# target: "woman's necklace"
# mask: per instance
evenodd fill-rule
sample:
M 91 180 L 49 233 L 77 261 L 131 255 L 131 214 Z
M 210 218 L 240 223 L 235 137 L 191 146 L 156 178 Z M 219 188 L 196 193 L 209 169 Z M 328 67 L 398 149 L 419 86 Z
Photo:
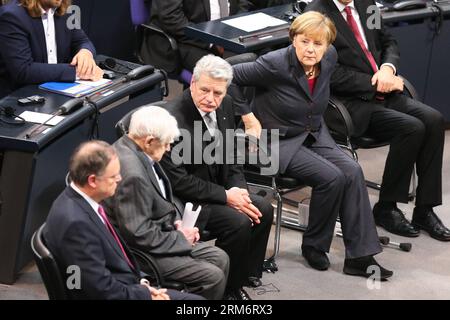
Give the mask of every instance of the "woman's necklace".
M 313 66 L 311 70 L 312 71 L 306 72 L 306 74 L 308 77 L 309 78 L 313 77 L 315 70 L 315 66 Z

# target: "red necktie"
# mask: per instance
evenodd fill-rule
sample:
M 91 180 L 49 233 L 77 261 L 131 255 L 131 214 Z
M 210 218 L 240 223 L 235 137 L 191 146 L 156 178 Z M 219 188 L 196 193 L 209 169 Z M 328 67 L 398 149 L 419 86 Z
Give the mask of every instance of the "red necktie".
M 134 269 L 134 267 L 127 255 L 119 238 L 113 227 L 109 221 L 109 220 L 102 206 L 99 206 L 98 211 L 99 215 L 100 214 L 103 219 L 105 223 L 107 228 L 113 236 L 120 248 L 127 262 L 132 269 Z
M 376 73 L 378 70 L 378 68 L 374 58 L 370 51 L 367 49 L 365 45 L 361 34 L 359 30 L 356 22 L 352 14 L 351 8 L 347 5 L 344 9 L 347 15 L 347 22 L 350 28 L 354 34 L 357 41 L 365 54 L 371 65 L 374 72 Z

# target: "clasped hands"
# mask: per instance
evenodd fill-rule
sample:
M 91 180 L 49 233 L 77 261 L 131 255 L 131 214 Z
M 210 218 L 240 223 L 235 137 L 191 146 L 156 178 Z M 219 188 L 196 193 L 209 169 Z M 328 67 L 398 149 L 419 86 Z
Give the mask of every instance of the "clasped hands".
M 259 218 L 263 216 L 262 215 L 258 208 L 253 205 L 249 195 L 248 190 L 236 187 L 232 187 L 226 191 L 227 199 L 227 205 L 233 208 L 242 213 L 246 214 L 252 222 L 257 224 L 261 223 Z
M 89 50 L 85 49 L 81 49 L 73 58 L 70 64 L 71 65 L 76 67 L 76 75 L 79 79 L 83 80 L 87 80 L 98 81 L 102 79 L 103 75 L 103 70 L 97 66 L 94 59 L 92 54 Z
M 167 293 L 167 289 L 159 289 L 152 287 L 147 279 L 142 278 L 140 281 L 140 284 L 144 286 L 149 290 L 152 300 L 170 300 L 170 298 L 168 294 Z
M 374 74 L 371 80 L 372 85 L 376 87 L 377 92 L 384 93 L 389 93 L 395 91 L 403 91 L 404 83 L 402 79 L 394 74 L 394 70 L 390 66 L 386 65 L 382 65 L 380 69 Z

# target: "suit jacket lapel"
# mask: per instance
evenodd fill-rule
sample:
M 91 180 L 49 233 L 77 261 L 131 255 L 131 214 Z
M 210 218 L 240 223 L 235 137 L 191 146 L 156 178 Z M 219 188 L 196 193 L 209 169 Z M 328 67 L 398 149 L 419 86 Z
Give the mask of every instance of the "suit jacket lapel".
M 131 140 L 128 136 L 123 136 L 124 141 L 132 152 L 134 152 L 139 159 L 143 165 L 150 180 L 153 185 L 157 191 L 160 195 L 160 196 L 164 198 L 164 196 L 161 190 L 158 182 L 156 177 L 149 159 L 148 159 L 146 154 L 140 149 L 138 145 Z
M 301 64 L 298 60 L 295 50 L 295 48 L 291 45 L 288 50 L 289 50 L 289 61 L 291 73 L 292 77 L 296 80 L 304 92 L 307 97 L 311 100 L 312 100 L 311 94 L 309 88 L 304 70 Z
M 57 63 L 61 63 L 65 62 L 64 59 L 62 50 L 58 50 L 58 48 L 63 48 L 64 46 L 63 42 L 64 38 L 62 34 L 65 30 L 66 26 L 65 25 L 65 21 L 66 20 L 59 16 L 54 15 L 55 29 L 55 38 L 57 49 Z
M 38 41 L 41 45 L 41 54 L 43 58 L 42 62 L 46 63 L 48 62 L 47 49 L 45 35 L 44 27 L 43 26 L 42 19 L 40 18 L 32 18 L 32 23 L 35 34 L 38 39 Z
M 72 198 L 73 197 L 76 198 L 79 205 L 88 216 L 92 222 L 98 229 L 100 234 L 102 234 L 102 238 L 107 239 L 111 246 L 118 255 L 123 259 L 124 259 L 122 252 L 116 241 L 111 233 L 108 229 L 106 225 L 101 221 L 97 214 L 93 209 L 87 202 L 83 197 L 70 187 L 68 187 Z M 122 240 L 122 246 L 124 243 Z
M 368 29 L 367 24 L 368 18 L 369 18 L 366 10 L 366 7 L 362 1 L 354 1 L 355 7 L 360 17 L 362 28 L 363 28 L 366 39 L 368 46 L 368 50 L 371 52 L 375 59 L 376 59 L 376 51 L 375 40 L 373 35 L 373 31 Z M 369 60 L 365 59 L 367 62 L 369 66 L 371 66 Z M 380 62 L 376 60 L 377 64 Z
M 169 180 L 167 176 L 161 166 L 158 162 L 155 162 L 154 165 L 155 169 L 159 176 L 163 181 L 165 189 L 166 197 L 166 201 L 167 199 L 171 203 L 173 198 L 172 194 L 171 185 Z
M 183 97 L 184 103 L 182 104 L 188 106 L 188 110 L 185 114 L 186 120 L 186 125 L 190 128 L 191 138 L 191 144 L 193 147 L 193 152 L 200 152 L 203 159 L 203 152 L 206 147 L 210 142 L 203 140 L 204 133 L 208 130 L 206 125 L 201 115 L 198 110 L 193 101 L 189 90 L 185 90 Z M 194 122 L 199 120 L 202 126 L 201 150 L 197 150 L 198 143 L 195 139 L 194 128 Z M 207 169 L 213 182 L 215 177 L 215 173 L 212 165 L 206 165 Z M 216 118 L 217 116 L 217 111 L 220 107 L 216 111 Z M 220 126 L 218 123 L 219 128 L 220 130 Z
M 344 18 L 341 13 L 331 0 L 326 3 L 329 7 L 329 12 L 331 12 L 332 20 L 335 22 L 338 33 L 341 33 L 343 37 L 349 44 L 352 47 L 359 52 L 358 56 L 372 69 L 370 63 L 365 54 L 363 50 L 359 44 L 353 32 L 350 28 L 347 22 Z M 360 10 L 358 10 L 358 6 L 359 2 L 354 0 L 355 7 L 359 14 L 362 18 Z

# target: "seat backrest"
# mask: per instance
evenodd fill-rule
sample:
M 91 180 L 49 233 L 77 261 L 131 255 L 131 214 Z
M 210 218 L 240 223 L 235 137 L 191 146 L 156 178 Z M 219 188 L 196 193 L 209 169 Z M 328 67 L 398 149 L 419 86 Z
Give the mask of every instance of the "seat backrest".
M 133 113 L 143 107 L 139 107 L 130 111 L 125 115 L 116 123 L 115 128 L 117 137 L 119 138 L 123 135 L 128 133 L 128 131 L 131 119 Z M 166 103 L 166 101 L 156 101 L 158 102 L 153 102 L 148 105 L 150 105 L 163 107 Z
M 134 26 L 138 26 L 142 24 L 147 23 L 150 15 L 151 1 L 147 0 L 130 0 L 130 8 L 132 23 Z
M 31 245 L 35 261 L 37 265 L 47 291 L 50 300 L 65 300 L 69 298 L 66 290 L 65 283 L 61 275 L 61 270 L 52 254 L 46 246 L 43 236 L 44 223 L 33 235 L 31 241 Z

